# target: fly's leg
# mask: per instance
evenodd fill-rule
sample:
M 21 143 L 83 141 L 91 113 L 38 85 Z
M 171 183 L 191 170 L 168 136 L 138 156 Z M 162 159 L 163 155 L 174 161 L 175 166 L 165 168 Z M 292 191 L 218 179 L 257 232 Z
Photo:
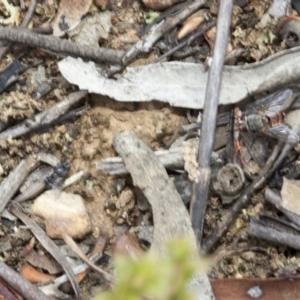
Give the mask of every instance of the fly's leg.
M 234 157 L 233 159 L 234 163 L 245 165 L 245 161 L 244 156 L 242 152 L 242 142 L 240 139 L 240 128 L 241 118 L 242 114 L 240 109 L 237 106 L 234 110 L 234 130 L 233 135 L 234 153 Z

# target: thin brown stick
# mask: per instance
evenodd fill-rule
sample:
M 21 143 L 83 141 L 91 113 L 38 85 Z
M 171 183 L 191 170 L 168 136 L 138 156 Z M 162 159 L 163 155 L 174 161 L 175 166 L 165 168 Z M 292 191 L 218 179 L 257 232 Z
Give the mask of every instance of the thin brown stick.
M 207 203 L 211 173 L 210 162 L 216 127 L 218 103 L 221 81 L 223 67 L 228 40 L 228 35 L 230 26 L 231 16 L 233 4 L 233 0 L 222 0 L 220 4 L 219 13 L 217 24 L 217 29 L 216 42 L 214 50 L 212 64 L 208 76 L 208 78 L 205 99 L 205 103 L 200 141 L 199 145 L 198 160 L 199 167 L 198 170 L 198 178 L 194 185 L 190 211 L 192 221 L 192 225 L 195 233 L 198 245 L 200 245 L 202 234 L 205 214 Z
M 202 248 L 206 253 L 215 245 L 218 240 L 235 220 L 236 219 L 236 215 L 240 212 L 243 207 L 247 205 L 250 200 L 253 193 L 259 189 L 266 180 L 267 178 L 266 176 L 279 154 L 282 148 L 282 142 L 278 142 L 278 143 L 274 148 L 271 154 L 264 167 L 259 174 L 255 179 L 245 190 L 234 204 L 230 210 L 226 213 L 224 221 L 216 226 L 216 227 L 203 243 Z
M 125 52 L 111 49 L 104 48 L 98 47 L 88 46 L 62 39 L 52 36 L 47 36 L 35 33 L 32 31 L 26 29 L 14 28 L 9 28 L 0 26 L 0 39 L 17 43 L 19 43 L 34 47 L 44 48 L 44 49 L 65 54 L 66 55 L 88 59 L 98 62 L 103 62 L 122 65 L 122 57 Z
M 36 4 L 36 0 L 30 0 L 30 3 L 25 17 L 22 22 L 20 26 L 20 28 L 26 28 L 28 25 L 33 16 L 35 10 Z M 1 52 L 0 50 L 0 60 L 7 54 L 13 44 L 11 41 Z
M 0 277 L 6 282 L 16 291 L 26 299 L 29 300 L 34 300 L 38 299 L 41 300 L 49 300 L 50 298 L 48 297 L 35 286 L 30 283 L 24 278 L 19 274 L 12 269 L 3 262 L 0 262 Z
M 67 233 L 63 233 L 63 239 L 67 245 L 71 248 L 76 255 L 80 258 L 88 265 L 94 270 L 100 273 L 105 279 L 111 283 L 115 283 L 115 279 L 114 276 L 113 276 L 99 267 L 97 266 L 92 262 L 90 260 L 83 252 L 80 248 L 75 242 L 72 237 L 70 237 Z
M 108 236 L 105 234 L 100 234 L 96 241 L 96 242 L 92 251 L 90 255 L 89 254 L 89 258 L 94 264 L 95 262 L 90 258 L 93 257 L 96 255 L 101 258 L 106 247 L 108 242 Z M 61 290 L 65 293 L 71 294 L 72 288 L 70 281 L 66 282 L 60 286 L 60 290 Z M 79 272 L 80 277 L 80 281 L 81 283 L 88 274 L 91 269 L 89 266 L 86 270 L 80 273 Z M 75 271 L 74 273 L 77 275 L 77 274 Z

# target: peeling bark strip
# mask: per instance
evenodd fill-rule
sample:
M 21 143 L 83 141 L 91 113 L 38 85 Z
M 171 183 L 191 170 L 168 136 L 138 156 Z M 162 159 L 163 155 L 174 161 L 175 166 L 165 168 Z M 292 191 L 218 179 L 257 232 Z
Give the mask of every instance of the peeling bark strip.
M 178 237 L 190 237 L 193 248 L 196 250 L 196 243 L 191 224 L 189 215 L 173 183 L 168 176 L 165 169 L 153 152 L 139 139 L 133 131 L 122 132 L 115 135 L 113 143 L 115 148 L 124 161 L 126 169 L 131 175 L 135 186 L 139 187 L 147 198 L 151 205 L 153 211 L 154 229 L 154 240 L 151 248 L 157 250 L 161 253 L 163 252 L 163 244 L 170 239 Z M 189 287 L 197 299 L 206 300 L 214 299 L 208 279 L 204 273 L 198 273 L 190 282 Z
M 105 62 L 113 64 L 117 64 L 122 65 L 122 57 L 125 52 L 105 48 L 88 46 L 71 42 L 67 40 L 61 39 L 51 36 L 47 36 L 35 33 L 31 31 L 26 29 L 16 28 L 11 28 L 0 26 L 0 39 L 8 41 L 13 42 L 24 44 L 29 46 L 43 48 L 47 50 L 53 51 L 76 57 L 80 57 L 92 60 L 98 62 Z
M 172 106 L 199 109 L 203 109 L 204 105 L 204 92 L 207 82 L 207 72 L 203 64 L 175 62 L 167 62 L 136 67 L 127 67 L 127 72 L 116 80 L 107 78 L 102 74 L 105 70 L 102 68 L 95 69 L 95 64 L 91 62 L 84 62 L 80 59 L 76 59 L 68 57 L 57 63 L 62 74 L 70 83 L 78 85 L 82 89 L 88 90 L 89 92 L 108 96 L 118 101 L 126 101 L 137 102 L 157 100 L 168 103 Z M 298 82 L 300 77 L 300 68 L 298 67 L 300 63 L 300 46 L 280 52 L 258 62 L 245 65 L 231 66 L 224 66 L 222 83 L 221 87 L 219 105 L 229 105 L 236 104 L 244 100 L 249 100 L 249 95 L 258 96 L 267 91 L 277 91 L 281 88 L 285 88 L 292 82 Z

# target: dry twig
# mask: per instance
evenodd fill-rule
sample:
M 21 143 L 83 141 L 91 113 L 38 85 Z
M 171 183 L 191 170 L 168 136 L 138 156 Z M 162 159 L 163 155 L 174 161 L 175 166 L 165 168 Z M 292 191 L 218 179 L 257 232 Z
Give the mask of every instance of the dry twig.
M 67 55 L 89 59 L 97 62 L 101 62 L 122 65 L 122 57 L 124 53 L 123 51 L 120 51 L 98 47 L 87 46 L 52 36 L 46 36 L 38 34 L 26 29 L 13 28 L 9 28 L 0 26 L 0 39 L 12 42 L 24 44 L 29 46 L 42 48 L 50 51 L 62 53 Z
M 22 183 L 31 172 L 39 165 L 40 161 L 45 162 L 55 167 L 60 161 L 53 155 L 44 153 L 39 153 L 36 155 L 32 155 L 22 160 L 19 164 L 9 175 L 5 180 L 3 180 L 0 186 L 0 193 L 1 197 L 0 208 L 0 213 L 2 213 L 10 199 L 14 196 L 17 191 Z
M 203 227 L 209 189 L 211 173 L 210 166 L 210 162 L 216 127 L 217 113 L 219 96 L 225 53 L 228 41 L 228 36 L 230 25 L 233 2 L 233 0 L 226 1 L 224 0 L 220 2 L 219 15 L 217 23 L 217 30 L 216 41 L 213 56 L 212 64 L 208 75 L 208 79 L 205 98 L 205 102 L 199 147 L 198 158 L 199 169 L 197 170 L 198 174 L 198 179 L 194 185 L 190 211 L 193 229 L 194 229 L 198 245 L 200 245 L 201 241 Z
M 251 236 L 281 245 L 288 246 L 295 249 L 300 250 L 300 241 L 299 234 L 295 234 L 287 232 L 282 232 L 275 229 L 269 226 L 264 222 L 261 222 L 263 221 L 257 219 L 251 218 L 250 223 L 249 230 L 248 228 L 247 233 Z
M 21 220 L 25 224 L 29 227 L 32 232 L 42 245 L 60 264 L 68 276 L 75 292 L 77 299 L 79 299 L 80 295 L 79 286 L 74 273 L 71 267 L 67 261 L 65 257 L 60 251 L 56 245 L 40 227 L 30 218 L 21 211 L 19 204 L 15 203 L 12 205 L 11 212 Z M 34 299 L 39 299 L 38 297 Z
M 265 200 L 272 204 L 280 211 L 289 219 L 295 224 L 299 227 L 300 227 L 300 216 L 295 213 L 288 210 L 283 207 L 282 206 L 282 200 L 281 195 L 280 195 L 276 193 L 268 187 L 267 187 L 265 191 Z
M 141 54 L 149 53 L 152 49 L 156 42 L 164 36 L 168 32 L 187 18 L 192 14 L 205 5 L 205 0 L 195 0 L 192 2 L 183 3 L 185 7 L 178 13 L 173 17 L 168 18 L 152 26 L 143 38 L 133 45 L 125 54 L 123 58 L 123 66 L 119 67 L 112 67 L 104 72 L 107 77 L 109 77 L 118 72 L 122 70 Z
M 157 63 L 161 61 L 163 59 L 171 55 L 175 52 L 183 48 L 187 45 L 191 44 L 193 41 L 202 36 L 210 29 L 214 26 L 215 26 L 216 22 L 217 21 L 213 20 L 205 26 L 199 31 L 195 33 L 186 40 L 167 52 L 162 55 L 154 60 L 152 63 Z
M 7 139 L 9 137 L 16 138 L 33 131 L 39 128 L 50 124 L 56 121 L 65 113 L 70 109 L 70 107 L 77 103 L 84 97 L 87 95 L 87 91 L 79 91 L 69 94 L 66 99 L 58 103 L 46 110 L 30 117 L 21 123 L 0 133 L 0 140 Z

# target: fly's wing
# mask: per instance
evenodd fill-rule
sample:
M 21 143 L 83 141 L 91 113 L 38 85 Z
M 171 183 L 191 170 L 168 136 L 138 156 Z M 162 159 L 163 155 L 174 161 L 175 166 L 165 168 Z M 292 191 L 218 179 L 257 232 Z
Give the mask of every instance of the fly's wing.
M 297 95 L 290 89 L 284 89 L 271 94 L 266 97 L 259 99 L 254 102 L 247 104 L 241 107 L 241 111 L 246 115 L 253 114 L 268 112 L 286 111 L 293 103 Z M 217 124 L 219 126 L 226 124 L 230 121 L 230 113 L 224 113 L 218 115 Z
M 292 104 L 296 96 L 292 90 L 290 89 L 285 89 L 274 93 L 264 98 L 258 100 L 252 103 L 245 105 L 244 109 L 242 109 L 243 113 L 246 114 L 250 114 L 257 113 L 258 110 L 262 110 L 271 112 L 280 111 L 284 111 L 288 109 Z
M 267 135 L 277 139 L 285 142 L 289 142 L 291 144 L 295 144 L 299 142 L 300 140 L 300 138 L 297 133 L 290 128 L 284 124 L 279 124 L 275 126 L 270 128 L 267 131 L 263 132 Z

